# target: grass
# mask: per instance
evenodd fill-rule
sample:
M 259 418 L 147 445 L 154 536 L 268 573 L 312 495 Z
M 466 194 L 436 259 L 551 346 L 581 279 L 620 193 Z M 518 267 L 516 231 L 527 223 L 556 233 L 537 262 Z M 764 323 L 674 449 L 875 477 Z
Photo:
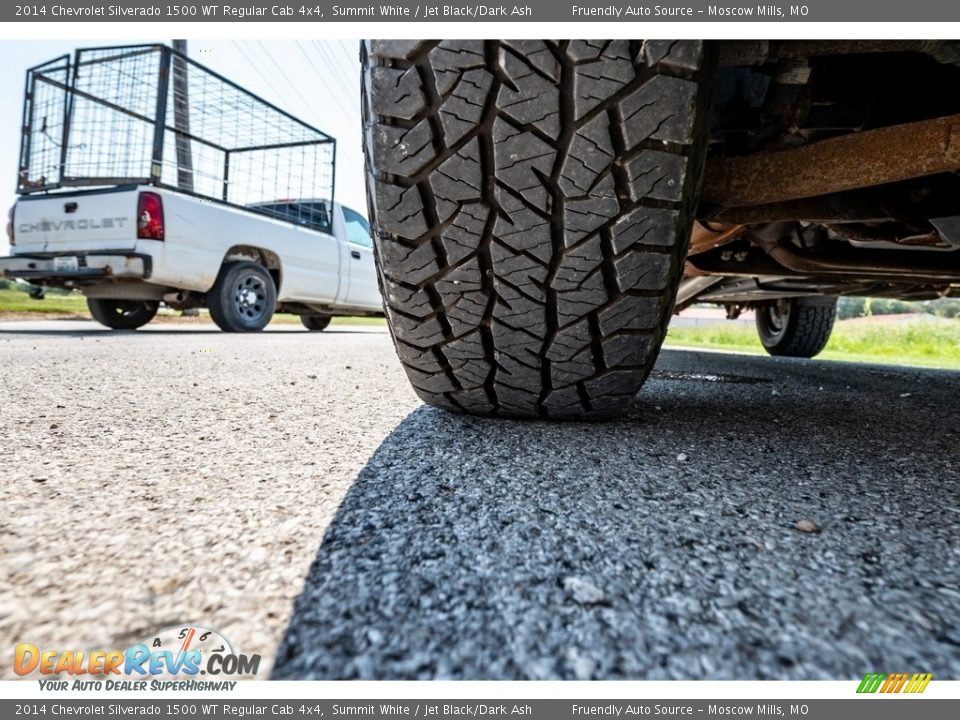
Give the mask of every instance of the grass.
M 817 359 L 855 362 L 869 362 L 960 369 L 960 320 L 938 320 L 922 318 L 918 320 L 886 322 L 838 321 L 827 346 Z M 694 327 L 675 327 L 669 329 L 666 342 L 667 346 L 718 349 L 757 354 L 766 354 L 752 325 L 727 323 Z
M 27 293 L 12 289 L 0 289 L 0 315 L 7 314 L 21 315 L 34 313 L 48 315 L 89 317 L 85 298 L 77 292 L 66 295 L 49 294 L 42 300 L 36 300 L 29 297 Z M 336 317 L 332 319 L 332 325 L 363 325 L 375 326 L 384 324 L 384 319 L 377 317 Z M 273 318 L 272 323 L 285 324 L 300 324 L 298 316 L 287 314 L 278 314 Z M 200 319 L 189 319 L 189 322 L 210 321 L 202 315 Z M 177 317 L 174 313 L 173 318 Z
M 59 295 L 49 294 L 44 300 L 37 300 L 30 298 L 26 292 L 10 289 L 0 289 L 0 312 L 13 313 L 75 314 L 88 314 L 85 299 L 82 295 L 75 293 L 67 295 Z

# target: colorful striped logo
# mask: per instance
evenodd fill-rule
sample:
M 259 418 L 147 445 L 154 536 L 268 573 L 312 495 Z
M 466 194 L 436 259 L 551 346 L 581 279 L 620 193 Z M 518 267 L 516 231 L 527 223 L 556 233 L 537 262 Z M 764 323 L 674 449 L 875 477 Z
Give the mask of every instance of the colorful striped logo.
M 890 674 L 878 673 L 867 673 L 857 689 L 856 693 L 923 693 L 933 676 L 929 673 L 894 673 Z

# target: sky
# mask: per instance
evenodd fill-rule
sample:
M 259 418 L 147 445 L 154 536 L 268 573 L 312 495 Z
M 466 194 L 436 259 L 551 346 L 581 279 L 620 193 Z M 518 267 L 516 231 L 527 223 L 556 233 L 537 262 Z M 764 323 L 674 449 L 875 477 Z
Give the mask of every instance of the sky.
M 187 53 L 190 57 L 337 139 L 336 200 L 366 215 L 359 94 L 360 82 L 359 48 L 357 40 L 189 40 Z M 119 44 L 115 38 L 101 41 L 20 41 L 0 40 L 0 97 L 7 99 L 8 111 L 0 114 L 0 201 L 4 224 L 7 209 L 14 203 L 19 150 L 21 113 L 26 69 L 81 47 L 109 46 Z M 126 44 L 171 42 L 162 38 L 140 38 L 122 41 Z M 5 232 L 0 239 L 0 256 L 9 254 Z

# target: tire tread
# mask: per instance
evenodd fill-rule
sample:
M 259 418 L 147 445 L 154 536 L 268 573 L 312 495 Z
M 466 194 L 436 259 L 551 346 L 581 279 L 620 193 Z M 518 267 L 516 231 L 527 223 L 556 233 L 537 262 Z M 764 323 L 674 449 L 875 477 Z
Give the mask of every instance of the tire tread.
M 628 405 L 650 371 L 664 336 L 683 262 L 703 156 L 702 44 L 691 41 L 469 41 L 425 42 L 374 41 L 365 43 L 364 106 L 368 193 L 382 293 L 397 352 L 417 393 L 428 403 L 453 410 L 505 416 L 574 418 L 616 415 Z

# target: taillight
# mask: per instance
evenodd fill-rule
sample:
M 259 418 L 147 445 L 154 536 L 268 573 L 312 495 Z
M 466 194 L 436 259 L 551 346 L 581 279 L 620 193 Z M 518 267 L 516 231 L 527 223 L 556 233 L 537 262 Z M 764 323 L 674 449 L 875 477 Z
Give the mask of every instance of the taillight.
M 159 194 L 152 192 L 140 192 L 138 201 L 137 218 L 137 238 L 142 239 L 164 240 L 164 223 L 162 199 Z
M 6 226 L 6 231 L 10 245 L 13 246 L 15 243 L 14 224 L 15 220 L 15 212 L 16 204 L 8 210 L 8 222 Z

